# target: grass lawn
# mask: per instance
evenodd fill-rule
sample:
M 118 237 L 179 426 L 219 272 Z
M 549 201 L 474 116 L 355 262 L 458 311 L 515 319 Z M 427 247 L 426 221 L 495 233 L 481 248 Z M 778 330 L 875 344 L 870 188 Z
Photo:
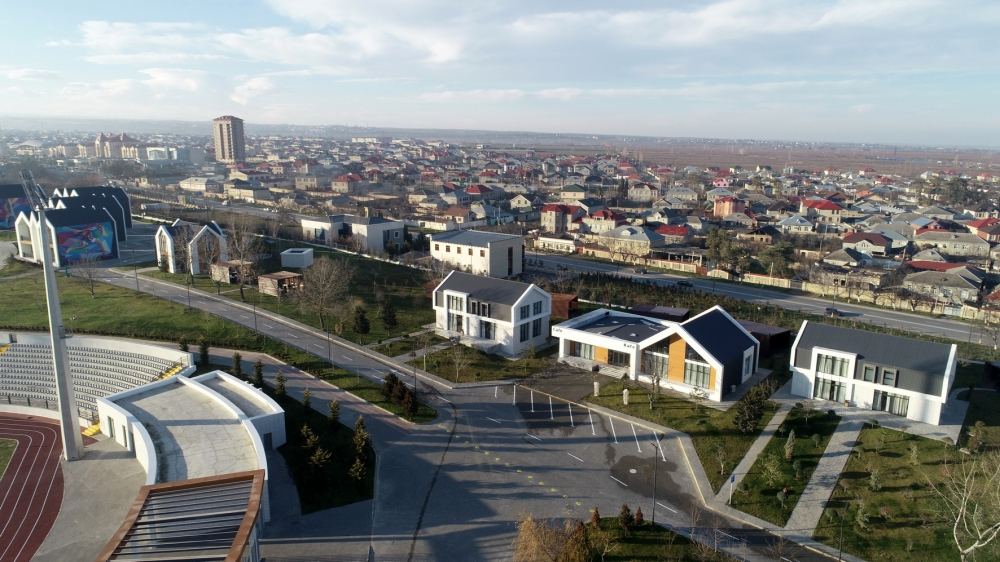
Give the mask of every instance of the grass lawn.
M 953 380 L 952 390 L 967 388 L 971 386 L 978 386 L 983 383 L 984 373 L 984 365 L 976 363 L 971 363 L 960 360 L 957 366 L 954 382 Z
M 942 479 L 940 464 L 958 457 L 954 448 L 943 443 L 891 430 L 865 426 L 860 435 L 860 445 L 848 461 L 814 534 L 815 538 L 835 548 L 839 545 L 841 516 L 843 516 L 843 550 L 871 561 L 899 561 L 915 559 L 941 561 L 959 560 L 957 549 L 953 545 L 950 526 L 940 517 L 940 502 L 928 485 L 927 477 L 937 482 Z M 862 500 L 869 520 L 867 529 L 862 529 L 856 522 L 858 499 Z M 869 485 L 871 469 L 878 471 L 881 489 L 875 492 Z M 919 465 L 911 464 L 910 445 L 917 445 Z M 885 440 L 879 452 L 878 442 Z
M 699 404 L 676 393 L 665 391 L 660 393 L 654 401 L 654 408 L 649 410 L 649 392 L 647 388 L 630 384 L 630 406 L 622 406 L 623 382 L 616 380 L 603 380 L 599 397 L 588 398 L 593 403 L 687 433 L 691 438 L 713 489 L 718 491 L 731 472 L 743 457 L 760 431 L 770 420 L 777 408 L 771 401 L 753 434 L 745 434 L 738 431 L 733 422 L 736 408 L 731 408 L 725 412 Z M 721 447 L 726 471 L 717 470 L 719 464 L 714 452 Z
M 800 407 L 791 410 L 776 434 L 768 443 L 748 473 L 741 482 L 734 497 L 735 506 L 740 510 L 780 526 L 785 525 L 837 427 L 840 417 L 822 410 L 812 410 L 806 422 L 806 411 Z M 795 432 L 794 461 L 785 460 L 785 447 L 790 430 Z M 774 475 L 775 481 L 769 485 L 765 475 L 769 457 L 777 458 L 777 463 L 770 465 L 780 468 Z M 777 495 L 785 487 L 789 488 L 783 506 Z M 798 472 L 793 464 L 796 459 L 800 464 Z
M 371 331 L 366 334 L 355 333 L 353 323 L 353 312 L 342 319 L 344 330 L 341 336 L 353 342 L 367 344 L 418 331 L 424 325 L 435 321 L 430 297 L 426 295 L 423 286 L 424 274 L 418 270 L 352 255 L 314 248 L 316 259 L 325 254 L 334 259 L 345 260 L 354 265 L 355 271 L 351 286 L 349 298 L 356 299 L 366 307 Z M 318 315 L 303 311 L 287 298 L 280 300 L 276 297 L 260 294 L 248 288 L 244 290 L 248 304 L 251 298 L 256 299 L 257 306 L 318 328 L 322 327 Z M 222 296 L 236 300 L 241 299 L 238 287 L 230 285 L 218 285 L 208 276 L 197 276 L 193 287 L 212 293 L 221 292 Z M 380 317 L 381 305 L 376 295 L 376 291 L 392 299 L 398 324 L 390 330 L 385 327 Z M 181 285 L 186 285 L 188 276 L 154 271 L 144 274 L 150 277 Z M 260 269 L 266 273 L 280 270 L 280 263 L 276 258 L 263 261 Z
M 559 347 L 553 346 L 537 352 L 534 357 L 525 357 L 515 360 L 511 360 L 460 345 L 426 355 L 426 370 L 452 382 L 457 383 L 524 378 L 534 373 L 544 370 L 553 365 Z M 464 354 L 466 364 L 456 372 L 454 355 L 456 351 Z M 408 364 L 424 368 L 424 356 L 409 360 Z
M 0 241 L 16 241 L 16 234 L 14 230 L 0 230 Z
M 27 263 L 10 258 L 0 271 L 0 278 L 13 276 L 31 272 L 37 272 L 39 280 L 41 279 L 41 274 L 42 272 L 40 268 Z
M 984 435 L 983 439 L 986 448 L 1000 448 L 1000 392 L 978 390 L 973 392 L 969 406 L 966 414 L 965 427 L 959 441 L 963 446 L 967 445 L 968 437 L 968 430 L 978 421 L 982 421 L 986 425 L 983 429 Z M 968 399 L 968 391 L 957 394 L 958 399 Z
M 187 338 L 192 352 L 197 352 L 197 343 L 202 337 L 213 346 L 252 350 L 267 353 L 374 403 L 397 415 L 402 415 L 402 407 L 383 400 L 379 385 L 351 374 L 314 355 L 269 338 L 222 318 L 197 310 L 186 311 L 184 306 L 153 296 L 101 283 L 95 283 L 95 297 L 91 296 L 88 283 L 83 280 L 59 275 L 58 281 L 63 309 L 64 323 L 71 332 L 109 335 L 171 341 Z M 40 274 L 34 278 L 24 278 L 0 284 L 0 329 L 47 329 L 48 325 L 44 289 Z M 434 419 L 436 411 L 422 403 L 413 421 L 424 422 Z
M 11 459 L 17 446 L 17 441 L 10 439 L 0 439 L 0 480 L 3 476 L 7 466 Z
M 627 537 L 623 535 L 617 517 L 603 517 L 601 521 L 601 529 L 613 534 L 617 544 L 611 552 L 602 559 L 606 562 L 657 561 L 665 560 L 682 561 L 706 561 L 704 562 L 732 560 L 725 555 L 712 552 L 711 548 L 694 543 L 685 537 L 657 525 L 653 525 L 648 522 L 632 529 Z
M 424 348 L 424 343 L 420 337 L 405 337 L 405 338 L 380 345 L 372 349 L 373 350 L 389 357 L 396 357 L 401 355 L 405 355 Z M 427 340 L 427 347 L 428 347 L 448 341 L 432 333 Z

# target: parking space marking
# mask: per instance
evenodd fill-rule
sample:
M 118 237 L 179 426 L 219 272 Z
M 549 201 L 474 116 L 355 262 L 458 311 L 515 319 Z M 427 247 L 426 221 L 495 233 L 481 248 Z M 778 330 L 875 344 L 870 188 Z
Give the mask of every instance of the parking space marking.
M 623 486 L 628 487 L 628 485 L 622 481 L 612 475 L 609 475 L 611 479 L 615 480 L 617 482 Z
M 571 453 L 567 452 L 568 453 L 566 454 L 582 463 L 585 462 L 584 460 L 576 456 Z
M 656 502 L 657 505 L 672 512 L 673 513 L 677 513 L 679 512 L 675 509 L 669 506 L 659 502 Z
M 273 329 L 274 327 L 266 323 L 262 324 L 267 328 L 269 329 Z
M 609 421 L 614 441 L 615 444 L 618 444 L 618 442 L 616 434 L 614 427 L 613 418 L 609 416 Z
M 497 424 L 501 424 L 501 421 L 498 420 L 491 417 L 487 417 L 485 418 Z
M 666 459 L 662 448 L 660 442 L 660 440 L 656 432 L 653 432 L 653 434 L 656 444 L 661 456 L 661 459 L 666 463 Z
M 634 424 L 630 424 L 637 446 L 638 453 L 642 454 L 642 452 L 637 435 L 635 429 Z
M 592 431 L 592 435 L 596 436 L 596 429 L 594 425 L 592 414 L 592 410 L 588 409 L 588 415 Z
M 530 438 L 534 439 L 538 441 L 542 441 L 542 439 L 536 436 L 529 433 L 526 433 L 525 435 Z

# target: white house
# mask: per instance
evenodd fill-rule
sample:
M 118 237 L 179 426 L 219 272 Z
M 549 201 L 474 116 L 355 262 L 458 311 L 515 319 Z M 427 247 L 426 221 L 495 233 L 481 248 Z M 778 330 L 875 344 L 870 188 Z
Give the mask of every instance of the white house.
M 222 229 L 214 220 L 203 226 L 201 226 L 176 219 L 171 225 L 161 225 L 155 235 L 156 262 L 165 264 L 167 271 L 171 273 L 189 272 L 194 275 L 208 273 L 210 264 L 228 259 L 226 235 Z M 178 263 L 178 257 L 187 260 L 186 264 Z
M 520 275 L 523 270 L 523 236 L 472 230 L 456 230 L 431 234 L 431 255 L 433 259 L 444 263 L 453 268 L 479 275 L 508 278 Z
M 792 374 L 792 393 L 799 396 L 833 401 L 861 408 L 886 412 L 921 422 L 938 425 L 955 375 L 957 345 L 937 343 L 804 321 L 792 347 L 790 362 Z
M 341 242 L 352 244 L 363 252 L 384 252 L 390 247 L 398 247 L 403 245 L 405 238 L 405 224 L 401 221 L 392 220 L 377 216 L 369 216 L 367 214 L 362 216 L 349 214 L 329 215 L 326 220 L 301 219 L 302 234 L 306 240 L 329 244 Z
M 675 322 L 607 309 L 599 309 L 554 326 L 551 334 L 559 340 L 559 361 L 616 375 L 625 373 L 632 379 L 687 393 L 703 393 L 708 400 L 719 401 L 757 371 L 760 343 L 722 308 L 715 306 L 682 323 Z
M 439 334 L 448 337 L 459 337 L 461 342 L 489 353 L 494 353 L 512 357 L 520 355 L 530 349 L 543 347 L 548 341 L 551 307 L 551 295 L 533 284 L 469 274 L 453 270 L 434 290 L 433 308 L 436 314 L 436 329 Z

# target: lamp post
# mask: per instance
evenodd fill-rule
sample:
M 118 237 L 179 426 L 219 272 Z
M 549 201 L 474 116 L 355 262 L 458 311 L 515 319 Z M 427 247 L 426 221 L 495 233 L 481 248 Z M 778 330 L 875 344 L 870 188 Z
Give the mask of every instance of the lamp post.
M 654 438 L 651 442 L 653 443 L 652 452 L 653 461 L 652 500 L 651 522 L 655 526 L 656 498 L 656 484 L 657 480 L 658 454 L 657 456 L 658 445 Z

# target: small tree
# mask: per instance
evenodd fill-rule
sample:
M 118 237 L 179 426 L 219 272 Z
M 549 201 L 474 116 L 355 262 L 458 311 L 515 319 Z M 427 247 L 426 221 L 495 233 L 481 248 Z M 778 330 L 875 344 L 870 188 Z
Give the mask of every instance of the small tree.
M 317 446 L 309 458 L 308 462 L 311 469 L 317 472 L 321 471 L 328 465 L 332 458 L 332 453 L 321 446 Z
M 309 410 L 311 407 L 311 393 L 310 389 L 306 388 L 303 393 L 302 401 L 302 405 L 305 410 Z
M 400 382 L 397 376 L 394 372 L 391 372 L 385 376 L 381 388 L 381 392 L 384 398 L 388 400 L 393 396 Z
M 807 401 L 802 404 L 802 415 L 806 425 L 808 426 L 809 420 L 811 416 L 815 413 L 815 409 L 812 402 Z
M 927 477 L 928 482 L 942 503 L 952 529 L 953 540 L 963 561 L 973 559 L 978 551 L 994 547 L 994 542 L 1000 534 L 1000 452 L 994 451 L 987 454 L 973 457 L 943 467 L 944 477 L 940 484 Z
M 779 458 L 776 454 L 770 454 L 764 458 L 762 469 L 762 476 L 767 486 L 771 487 L 778 483 L 782 477 L 781 466 Z
M 802 477 L 802 463 L 801 459 L 795 459 L 792 464 L 795 475 L 796 480 L 800 480 Z
M 453 346 L 450 352 L 450 357 L 455 369 L 455 382 L 458 383 L 460 379 L 461 372 L 468 367 L 471 361 L 466 349 L 463 345 L 459 344 Z
M 349 470 L 349 475 L 354 481 L 360 485 L 366 478 L 368 471 L 365 461 L 358 455 Z
M 417 414 L 417 403 L 415 395 L 412 389 L 406 388 L 401 404 L 406 417 L 411 419 Z
M 784 488 L 777 492 L 776 496 L 783 510 L 786 506 L 785 502 L 788 494 Z
M 867 506 L 865 502 L 861 497 L 856 500 L 856 508 L 854 521 L 858 528 L 863 531 L 867 531 L 869 528 L 870 515 L 867 510 Z
M 210 360 L 210 348 L 208 343 L 204 337 L 199 339 L 199 362 L 200 366 L 205 367 L 209 366 Z
M 627 504 L 623 504 L 620 511 L 618 518 L 619 525 L 624 535 L 628 536 L 635 521 L 634 516 L 632 512 Z
M 390 331 L 395 328 L 398 324 L 396 313 L 392 298 L 387 297 L 381 311 L 381 318 L 384 326 L 387 331 Z
M 868 482 L 869 488 L 873 491 L 880 491 L 882 487 L 881 481 L 880 468 L 873 466 L 869 466 L 869 475 Z
M 640 506 L 639 508 L 638 505 L 634 515 L 634 522 L 635 526 L 642 526 L 645 522 L 643 513 Z
M 914 442 L 909 445 L 909 461 L 912 466 L 920 466 L 919 446 Z
M 595 506 L 593 509 L 591 514 L 590 523 L 594 528 L 598 528 L 600 525 L 601 516 L 600 515 L 599 509 Z
M 794 429 L 791 429 L 785 442 L 784 447 L 785 459 L 789 461 L 793 458 L 795 451 L 796 442 L 795 441 L 796 438 Z
M 181 336 L 179 340 L 179 350 L 186 353 L 189 352 L 189 345 L 186 337 L 182 336 Z
M 232 375 L 238 377 L 242 377 L 242 360 L 241 356 L 238 352 L 234 352 L 232 358 Z
M 287 379 L 283 372 L 279 372 L 276 378 L 275 394 L 279 396 L 286 396 L 286 385 Z
M 329 403 L 329 408 L 328 419 L 333 429 L 336 430 L 339 428 L 340 412 L 340 406 L 339 401 L 335 400 L 331 400 Z
M 723 443 L 717 443 L 713 450 L 713 454 L 720 467 L 720 475 L 724 475 L 726 464 L 728 460 L 729 450 Z
M 370 323 L 367 317 L 366 307 L 358 305 L 355 309 L 353 328 L 356 333 L 361 334 L 368 334 L 370 331 Z
M 258 388 L 264 388 L 264 378 L 263 371 L 264 367 L 262 362 L 259 358 L 254 364 L 254 370 L 252 380 L 252 384 Z
M 300 430 L 303 440 L 302 447 L 308 451 L 310 451 L 319 445 L 319 439 L 308 424 L 304 424 Z
M 368 450 L 370 443 L 370 437 L 366 429 L 366 428 L 363 416 L 359 415 L 355 424 L 353 440 L 356 456 L 367 462 L 368 458 Z

